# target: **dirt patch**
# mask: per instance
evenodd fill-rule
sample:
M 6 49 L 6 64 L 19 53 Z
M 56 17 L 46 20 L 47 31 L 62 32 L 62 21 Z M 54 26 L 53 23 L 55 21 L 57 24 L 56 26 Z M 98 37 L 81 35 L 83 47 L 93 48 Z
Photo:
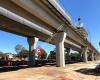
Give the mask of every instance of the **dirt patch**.
M 53 66 L 48 66 L 50 67 L 45 66 L 36 68 L 31 68 L 21 69 L 16 71 L 6 72 L 0 73 L 0 80 L 100 80 L 100 77 L 95 75 L 92 75 L 86 74 L 75 70 L 79 70 L 84 69 L 88 67 L 93 66 L 98 63 L 93 63 L 89 62 L 87 63 L 78 63 L 65 65 L 67 66 L 64 68 L 60 68 Z

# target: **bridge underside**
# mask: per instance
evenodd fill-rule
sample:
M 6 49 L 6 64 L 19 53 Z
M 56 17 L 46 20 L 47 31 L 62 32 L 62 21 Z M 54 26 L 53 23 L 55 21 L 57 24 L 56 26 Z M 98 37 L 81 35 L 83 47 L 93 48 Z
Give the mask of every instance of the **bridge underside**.
M 56 45 L 57 49 L 58 47 L 57 53 L 58 53 L 60 54 L 57 54 L 57 58 L 58 56 L 57 61 L 58 61 L 57 66 L 63 66 L 64 68 L 64 62 L 65 64 L 64 59 L 64 54 L 62 57 L 62 53 L 64 53 L 63 50 L 62 50 L 61 50 L 61 54 L 58 52 L 60 52 L 59 48 L 60 49 L 62 49 L 62 46 L 63 48 L 64 49 L 64 47 L 67 48 L 72 48 L 74 50 L 80 51 L 81 52 L 82 51 L 80 47 L 81 46 L 79 46 L 76 44 L 75 44 L 69 40 L 68 36 L 65 41 L 64 39 L 64 44 L 62 40 L 63 38 L 63 37 L 61 38 L 61 35 L 62 37 L 64 35 L 59 33 L 58 34 L 57 36 L 58 38 L 54 39 L 55 37 L 53 39 L 53 40 L 47 41 L 50 37 L 51 39 L 51 36 L 44 34 L 43 33 L 31 28 L 30 28 L 27 26 L 19 23 L 6 17 L 2 15 L 0 15 L 0 29 L 4 31 L 5 31 L 19 35 L 32 39 L 32 40 L 29 41 L 33 43 L 31 46 L 29 42 L 29 45 L 30 47 L 34 46 L 34 43 L 37 43 L 35 41 L 35 37 L 39 38 L 39 40 L 50 43 Z M 62 38 L 61 39 L 61 42 L 57 40 L 60 40 L 58 39 Z M 30 51 L 30 52 L 34 50 L 31 48 Z M 62 62 L 58 60 L 63 60 L 63 62 Z M 60 38 L 58 37 L 60 34 L 60 37 Z
M 30 28 L 27 26 L 23 24 L 21 24 L 4 16 L 2 15 L 0 15 L 0 20 L 1 18 L 0 23 L 0 28 L 1 30 L 16 34 L 21 36 L 28 37 L 35 37 L 36 36 L 37 37 L 42 41 L 50 43 L 55 45 L 55 44 L 54 40 L 52 40 L 48 41 L 49 38 L 55 39 L 53 38 L 49 35 L 43 34 L 43 33 L 36 30 L 32 28 Z M 74 43 L 68 39 L 66 37 L 65 43 L 65 47 L 70 47 L 75 50 L 80 51 L 81 51 L 81 47 Z

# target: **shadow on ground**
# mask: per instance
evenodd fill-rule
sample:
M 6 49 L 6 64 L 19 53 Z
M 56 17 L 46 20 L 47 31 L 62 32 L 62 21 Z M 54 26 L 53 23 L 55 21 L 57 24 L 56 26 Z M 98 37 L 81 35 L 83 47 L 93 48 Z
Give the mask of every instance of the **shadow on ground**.
M 76 70 L 74 71 L 79 72 L 83 74 L 89 75 L 100 76 L 100 72 L 99 72 L 94 68 L 95 69 L 85 68 L 81 68 L 83 69 Z
M 0 73 L 7 72 L 16 71 L 21 69 L 30 68 L 34 68 L 38 67 L 47 66 L 45 67 L 55 66 L 55 63 L 49 64 L 50 63 L 43 65 L 38 65 L 40 64 L 33 66 L 35 67 L 30 67 L 27 65 L 14 66 L 4 66 L 0 67 Z
M 0 67 L 0 73 L 6 72 L 15 71 L 20 69 L 29 68 L 28 66 L 2 66 L 4 67 Z
M 45 66 L 47 67 L 56 66 L 56 63 L 54 62 L 52 63 L 47 63 L 42 65 L 40 64 L 34 66 L 36 67 L 29 67 L 28 65 L 26 66 L 23 65 L 19 66 L 4 66 L 0 67 L 0 73 L 7 72 L 16 71 L 22 69 L 29 68 L 33 68 Z M 66 64 L 72 64 L 76 62 L 74 61 L 75 62 L 70 62 L 66 61 Z

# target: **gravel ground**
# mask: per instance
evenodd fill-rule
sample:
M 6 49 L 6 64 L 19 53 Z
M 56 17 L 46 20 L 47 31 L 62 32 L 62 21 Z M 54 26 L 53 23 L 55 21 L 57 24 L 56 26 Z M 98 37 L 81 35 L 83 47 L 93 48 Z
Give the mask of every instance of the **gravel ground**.
M 100 75 L 96 73 L 92 70 L 93 68 L 93 66 L 94 68 L 96 64 L 100 62 L 89 62 L 87 63 L 81 63 L 67 64 L 65 68 L 61 68 L 53 66 L 46 66 L 48 65 L 41 67 L 32 68 L 20 69 L 15 71 L 5 72 L 0 73 L 0 80 L 100 80 Z M 86 70 L 89 69 L 91 70 Z

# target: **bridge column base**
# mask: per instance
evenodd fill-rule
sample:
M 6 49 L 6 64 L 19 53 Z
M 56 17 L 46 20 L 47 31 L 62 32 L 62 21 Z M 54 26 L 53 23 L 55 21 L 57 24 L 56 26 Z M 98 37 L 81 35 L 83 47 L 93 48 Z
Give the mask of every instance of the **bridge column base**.
M 38 40 L 38 38 L 34 37 L 28 37 L 27 39 L 29 46 L 29 65 L 30 67 L 34 67 L 35 65 L 35 54 L 36 44 Z
M 60 32 L 55 35 L 56 51 L 56 66 L 59 67 L 65 67 L 65 60 L 64 47 L 64 41 L 66 37 L 66 33 L 64 32 Z
M 94 61 L 94 52 L 92 52 L 91 56 L 91 60 Z
M 82 52 L 83 56 L 83 62 L 85 62 L 85 64 L 88 60 L 88 56 L 87 51 L 88 53 L 88 47 L 85 47 Z

